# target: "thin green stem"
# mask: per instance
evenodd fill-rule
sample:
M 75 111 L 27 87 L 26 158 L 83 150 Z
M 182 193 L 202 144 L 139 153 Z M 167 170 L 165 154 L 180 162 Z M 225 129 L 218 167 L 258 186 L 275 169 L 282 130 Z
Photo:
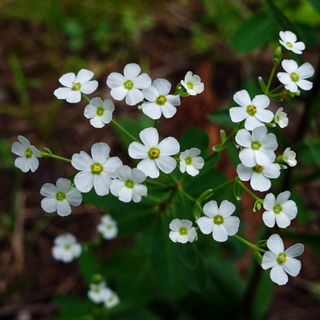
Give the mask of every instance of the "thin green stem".
M 234 236 L 238 241 L 242 242 L 242 243 L 256 251 L 265 252 L 265 250 L 261 248 L 260 248 L 254 244 L 247 240 L 241 237 L 241 236 L 236 235 Z
M 268 80 L 266 90 L 268 94 L 269 92 L 270 86 L 272 81 L 277 67 L 279 63 L 278 61 L 276 62 L 274 62 L 270 75 Z
M 90 102 L 90 99 L 87 95 L 83 94 L 82 95 L 87 102 Z
M 60 160 L 71 163 L 71 160 L 67 158 L 57 155 L 55 155 L 55 154 L 43 151 L 41 151 L 41 157 L 46 157 L 55 159 Z
M 133 140 L 136 141 L 137 141 L 139 140 L 135 137 L 127 130 L 114 119 L 111 120 L 111 121 L 114 126 L 118 128 L 129 137 Z
M 242 182 L 238 179 L 237 183 L 241 186 L 243 190 L 244 190 L 249 194 L 256 200 L 262 201 L 262 199 L 260 198 L 253 192 Z
M 278 86 L 271 90 L 269 93 L 272 93 L 270 94 L 274 93 L 280 89 L 281 89 L 285 86 L 282 84 Z
M 182 189 L 178 190 L 187 198 L 192 201 L 195 202 L 196 202 L 196 199 L 189 194 L 185 191 Z

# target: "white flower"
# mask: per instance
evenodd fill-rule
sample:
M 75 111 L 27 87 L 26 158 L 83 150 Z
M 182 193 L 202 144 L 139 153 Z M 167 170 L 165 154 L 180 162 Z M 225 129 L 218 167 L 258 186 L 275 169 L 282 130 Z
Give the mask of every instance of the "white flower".
M 169 238 L 174 242 L 183 243 L 192 242 L 196 240 L 197 238 L 197 234 L 196 230 L 193 226 L 191 221 L 187 219 L 174 219 L 170 222 L 169 226 L 170 230 L 169 234 Z
M 184 173 L 185 172 L 192 176 L 195 176 L 199 174 L 199 170 L 203 168 L 204 164 L 204 160 L 203 159 L 200 155 L 201 153 L 200 149 L 196 148 L 191 148 L 181 153 L 179 157 L 180 161 L 180 171 Z
M 81 69 L 76 76 L 73 72 L 65 74 L 59 78 L 59 82 L 65 87 L 60 87 L 54 91 L 54 95 L 61 100 L 65 100 L 70 103 L 77 103 L 81 101 L 81 93 L 86 94 L 90 94 L 94 92 L 98 86 L 98 82 L 95 80 L 91 80 L 95 74 L 90 71 L 85 69 Z
M 62 216 L 66 216 L 71 214 L 71 206 L 79 206 L 82 201 L 82 196 L 80 192 L 76 188 L 72 187 L 71 181 L 67 179 L 61 178 L 57 180 L 56 185 L 50 183 L 46 183 L 41 187 L 40 193 L 44 198 L 41 202 L 41 206 L 44 211 L 50 213 L 57 211 L 58 215 Z
M 90 287 L 88 292 L 88 296 L 91 301 L 97 304 L 105 301 L 109 295 L 110 294 L 105 282 L 101 282 L 97 284 L 90 284 Z
M 159 177 L 159 170 L 167 174 L 171 173 L 176 167 L 176 160 L 171 156 L 176 154 L 180 151 L 180 146 L 177 140 L 172 137 L 168 137 L 164 139 L 159 143 L 159 138 L 158 131 L 154 128 L 146 128 L 140 132 L 139 136 L 143 144 L 136 142 L 131 143 L 128 150 L 130 157 L 134 159 L 144 159 L 138 163 L 137 168 L 143 172 L 148 176 L 152 178 L 156 178 Z
M 247 167 L 240 163 L 237 167 L 237 171 L 238 175 L 242 181 L 250 181 L 251 186 L 254 190 L 263 192 L 269 190 L 271 186 L 270 179 L 275 179 L 279 177 L 281 168 L 279 164 L 275 163 L 271 163 L 264 166 L 260 165 L 256 165 L 253 167 Z
M 136 168 L 132 169 L 127 166 L 123 166 L 118 168 L 116 172 L 117 178 L 112 181 L 110 189 L 112 194 L 117 197 L 118 197 L 120 201 L 126 202 L 130 202 L 132 200 L 135 202 L 140 202 L 143 196 L 147 196 L 147 187 L 141 183 L 147 178 L 143 172 Z
M 106 308 L 112 308 L 119 304 L 120 302 L 120 300 L 117 294 L 111 290 L 112 289 L 107 288 L 107 295 L 104 301 L 104 304 Z
M 272 112 L 268 110 L 264 110 L 270 105 L 270 99 L 265 95 L 257 95 L 251 100 L 250 96 L 246 90 L 242 90 L 235 93 L 233 97 L 234 100 L 239 106 L 229 109 L 231 120 L 236 123 L 241 122 L 245 119 L 245 128 L 248 130 L 252 130 L 267 123 L 271 122 L 274 116 Z
M 181 84 L 186 90 L 188 94 L 194 96 L 203 92 L 204 90 L 204 85 L 201 81 L 201 79 L 198 75 L 194 74 L 190 71 L 188 71 L 185 76 L 184 80 L 181 80 Z
M 101 234 L 104 239 L 110 240 L 116 238 L 118 234 L 118 229 L 116 221 L 109 215 L 107 214 L 102 217 L 100 223 L 97 227 L 98 232 Z
M 289 120 L 286 113 L 284 111 L 283 113 L 283 108 L 281 106 L 276 112 L 274 116 L 274 121 L 280 128 L 284 128 L 288 126 Z
M 286 163 L 291 167 L 293 167 L 297 165 L 296 154 L 289 146 L 288 148 L 286 148 L 282 155 L 282 160 Z
M 114 104 L 111 99 L 102 100 L 101 98 L 97 97 L 92 99 L 91 99 L 89 103 L 86 107 L 84 111 L 84 116 L 88 119 L 90 119 L 90 122 L 93 127 L 97 128 L 101 128 L 105 126 L 105 124 L 106 124 L 110 123 L 112 119 L 112 115 L 115 108 Z
M 281 64 L 285 72 L 278 72 L 277 76 L 280 82 L 284 84 L 286 89 L 291 92 L 295 93 L 299 93 L 299 88 L 307 91 L 312 89 L 313 85 L 312 81 L 304 80 L 311 77 L 312 77 L 314 73 L 314 67 L 309 63 L 304 63 L 299 67 L 296 61 L 292 60 L 284 59 Z
M 74 179 L 75 184 L 78 190 L 85 193 L 89 192 L 93 187 L 98 195 L 102 196 L 108 194 L 112 179 L 115 174 L 115 170 L 122 165 L 122 161 L 117 157 L 109 157 L 110 147 L 105 143 L 96 143 L 92 145 L 91 152 L 92 158 L 86 152 L 82 151 L 78 154 L 74 154 L 72 157 L 72 166 L 81 172 L 77 173 Z
M 281 228 L 285 228 L 289 226 L 291 222 L 296 216 L 298 211 L 296 203 L 292 200 L 289 200 L 290 194 L 289 190 L 281 193 L 276 197 L 271 193 L 267 194 L 264 200 L 263 205 L 265 211 L 262 216 L 265 225 L 271 228 L 276 224 Z
M 116 72 L 112 72 L 108 77 L 106 82 L 108 87 L 111 89 L 110 95 L 116 100 L 122 100 L 126 97 L 126 104 L 132 106 L 142 101 L 144 97 L 140 89 L 145 89 L 151 85 L 151 80 L 149 76 L 145 73 L 140 74 L 141 70 L 140 66 L 134 63 L 130 63 L 125 66 L 123 71 L 124 75 Z
M 252 167 L 257 164 L 262 165 L 266 165 L 271 163 L 275 160 L 276 156 L 274 151 L 278 146 L 276 136 L 272 133 L 267 133 L 267 129 L 265 126 L 261 126 L 254 129 L 251 134 L 246 129 L 242 129 L 237 132 L 235 139 L 237 144 L 243 147 L 239 154 L 239 158 L 244 165 L 248 167 Z
M 207 234 L 212 233 L 213 239 L 219 242 L 227 241 L 228 237 L 234 235 L 238 232 L 240 223 L 240 219 L 232 215 L 236 208 L 234 204 L 224 199 L 221 203 L 219 207 L 216 201 L 210 201 L 203 206 L 203 211 L 206 217 L 201 217 L 196 221 L 202 233 Z
M 53 259 L 67 263 L 73 261 L 74 259 L 79 257 L 82 251 L 81 246 L 77 241 L 75 237 L 71 234 L 64 234 L 55 238 L 54 243 L 52 250 Z
M 142 91 L 144 96 L 147 101 L 143 102 L 141 106 L 142 112 L 149 117 L 155 120 L 160 118 L 162 114 L 166 118 L 170 118 L 174 116 L 177 110 L 176 106 L 178 106 L 181 104 L 179 96 L 170 94 L 171 86 L 170 82 L 165 79 L 157 79 L 153 81 L 152 85 Z
M 302 42 L 301 41 L 297 42 L 297 37 L 293 32 L 289 31 L 280 31 L 279 34 L 280 38 L 279 42 L 288 50 L 293 52 L 297 54 L 302 54 L 302 52 L 305 48 L 305 44 Z
M 288 249 L 284 250 L 284 246 L 283 242 L 281 238 L 278 234 L 272 234 L 267 241 L 267 245 L 270 251 L 268 251 L 263 255 L 261 267 L 266 270 L 271 268 L 270 277 L 272 281 L 279 285 L 285 285 L 288 281 L 288 274 L 294 277 L 298 275 L 301 269 L 301 262 L 295 258 L 299 256 L 303 253 L 304 249 L 303 244 L 299 243 L 289 247 Z
M 40 152 L 37 148 L 30 144 L 29 140 L 24 137 L 20 135 L 18 137 L 18 142 L 14 142 L 11 149 L 12 153 L 13 153 L 18 156 L 15 161 L 15 166 L 24 172 L 28 172 L 30 170 L 33 172 L 35 172 L 39 166 L 39 162 L 38 158 L 41 157 Z

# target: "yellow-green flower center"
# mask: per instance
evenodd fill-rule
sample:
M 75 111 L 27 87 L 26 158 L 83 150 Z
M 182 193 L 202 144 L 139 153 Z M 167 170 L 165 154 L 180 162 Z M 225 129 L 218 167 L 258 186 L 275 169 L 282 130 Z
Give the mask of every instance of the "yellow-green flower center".
M 282 210 L 282 206 L 279 204 L 275 204 L 275 206 L 273 208 L 274 213 L 276 214 L 280 214 Z
M 134 84 L 132 80 L 126 80 L 123 84 L 125 89 L 130 90 L 132 90 L 134 86 Z
M 135 184 L 133 180 L 129 179 L 125 181 L 125 186 L 130 189 L 134 188 Z
M 63 192 L 57 192 L 56 195 L 56 200 L 58 201 L 62 201 L 66 198 L 66 194 Z
M 27 148 L 24 152 L 25 157 L 28 159 L 32 158 L 33 155 L 33 151 L 29 148 Z
M 291 42 L 286 42 L 286 44 L 288 48 L 292 48 L 293 46 Z
M 224 219 L 222 215 L 215 215 L 213 219 L 214 224 L 220 225 L 224 223 Z
M 65 244 L 64 247 L 65 250 L 69 251 L 71 249 L 71 245 L 69 244 Z
M 96 115 L 100 117 L 103 116 L 103 115 L 105 111 L 105 109 L 101 106 L 99 106 L 96 110 Z
M 148 154 L 149 158 L 153 160 L 158 158 L 160 155 L 160 150 L 157 148 L 153 147 L 149 149 Z
M 278 254 L 277 258 L 277 262 L 279 265 L 283 265 L 287 260 L 287 255 L 283 252 L 282 252 Z
M 95 163 L 91 165 L 91 171 L 92 173 L 97 175 L 101 174 L 104 169 L 104 167 L 99 163 Z
M 259 150 L 261 146 L 261 143 L 258 141 L 253 141 L 251 144 L 251 148 L 254 150 Z
M 252 105 L 248 105 L 246 109 L 246 111 L 250 116 L 254 116 L 256 114 L 257 110 L 256 106 Z
M 81 88 L 81 83 L 77 82 L 74 82 L 71 89 L 73 91 L 79 91 Z
M 188 83 L 187 81 L 187 86 L 189 89 L 193 89 L 194 88 L 194 84 L 190 81 Z
M 293 72 L 290 74 L 291 81 L 292 80 L 294 82 L 300 81 L 299 80 L 299 75 L 297 73 Z
M 156 102 L 158 105 L 164 105 L 166 103 L 167 99 L 164 95 L 159 95 L 161 96 L 157 97 Z
M 192 159 L 189 155 L 185 160 L 186 165 L 191 165 L 192 161 Z
M 253 171 L 257 173 L 261 173 L 264 169 L 264 167 L 260 165 L 257 165 L 253 167 Z
M 180 227 L 179 230 L 179 234 L 182 235 L 187 235 L 188 233 L 188 229 L 185 227 Z

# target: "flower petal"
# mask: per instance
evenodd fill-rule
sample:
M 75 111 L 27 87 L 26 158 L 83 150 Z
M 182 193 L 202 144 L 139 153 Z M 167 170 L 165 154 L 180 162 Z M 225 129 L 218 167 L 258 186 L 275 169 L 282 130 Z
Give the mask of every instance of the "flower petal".
M 154 161 L 150 159 L 145 159 L 141 161 L 140 161 L 138 165 L 137 166 L 138 169 L 145 173 L 145 175 L 150 177 L 153 178 L 158 178 L 159 176 L 159 171 L 158 167 Z
M 283 242 L 281 238 L 278 234 L 274 234 L 270 236 L 267 241 L 267 245 L 269 249 L 269 250 L 278 255 L 280 253 L 284 251 L 284 246 Z
M 171 89 L 171 84 L 168 80 L 160 78 L 153 81 L 152 86 L 155 87 L 159 94 L 160 95 L 164 95 L 164 96 L 168 95 Z
M 270 251 L 266 251 L 268 252 L 265 252 L 262 258 L 261 267 L 265 270 L 266 270 L 275 266 L 277 263 L 276 258 L 277 260 L 277 255 Z
M 200 217 L 196 222 L 198 225 L 200 229 L 200 231 L 204 234 L 208 234 L 212 233 L 213 229 L 213 222 L 211 218 L 205 217 Z
M 177 154 L 180 150 L 180 145 L 176 138 L 170 137 L 168 137 L 164 139 L 159 143 L 158 147 L 160 151 L 161 156 L 169 156 Z
M 140 74 L 141 70 L 140 66 L 138 64 L 134 63 L 130 63 L 125 66 L 123 71 L 124 73 L 125 78 L 128 79 L 132 80 L 134 79 Z
M 112 88 L 122 87 L 125 80 L 124 76 L 121 74 L 116 72 L 111 72 L 107 78 L 106 83 L 109 88 L 114 89 Z
M 74 85 L 73 84 L 76 80 L 76 75 L 74 73 L 70 72 L 71 73 L 67 73 L 63 75 L 59 78 L 59 82 L 64 86 L 68 88 L 70 88 Z
M 243 107 L 247 107 L 248 105 L 252 104 L 251 98 L 246 90 L 242 90 L 237 92 L 236 92 L 233 97 L 233 100 L 239 105 Z
M 128 151 L 130 157 L 134 159 L 143 159 L 148 157 L 148 148 L 146 148 L 146 146 L 140 143 L 136 142 L 132 142 L 129 146 Z
M 78 82 L 82 83 L 87 82 L 93 78 L 94 74 L 93 72 L 86 69 L 81 69 L 78 73 L 76 78 L 76 82 Z
M 92 145 L 91 149 L 91 153 L 93 161 L 102 164 L 104 164 L 109 157 L 110 152 L 110 148 L 108 144 L 100 142 L 101 143 L 96 143 Z
M 234 204 L 227 200 L 223 200 L 220 205 L 219 207 L 219 211 L 221 215 L 225 218 L 227 218 L 229 217 L 235 212 L 236 208 Z
M 147 128 L 141 131 L 139 135 L 140 138 L 143 143 L 148 149 L 153 147 L 157 147 L 159 142 L 159 137 L 157 129 L 150 127 L 151 128 Z
M 177 163 L 175 159 L 169 156 L 163 156 L 161 155 L 160 157 L 155 160 L 155 161 L 157 165 L 161 171 L 167 174 L 171 173 L 176 167 Z

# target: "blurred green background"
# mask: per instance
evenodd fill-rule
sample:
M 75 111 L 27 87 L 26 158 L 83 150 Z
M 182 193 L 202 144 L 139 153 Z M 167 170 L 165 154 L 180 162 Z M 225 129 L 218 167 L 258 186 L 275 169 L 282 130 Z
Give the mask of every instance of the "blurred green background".
M 319 181 L 320 171 L 319 98 L 320 1 L 316 0 L 246 0 L 115 1 L 91 0 L 76 1 L 46 0 L 1 0 L 0 6 L 0 246 L 0 319 L 92 319 L 149 320 L 172 319 L 182 320 L 205 319 L 320 319 L 320 222 Z M 219 128 L 232 129 L 226 108 L 232 104 L 232 94 L 245 87 L 252 95 L 259 92 L 257 76 L 267 77 L 271 69 L 273 54 L 280 30 L 292 30 L 306 43 L 307 50 L 302 58 L 315 66 L 314 89 L 289 103 L 274 104 L 273 109 L 283 105 L 291 121 L 290 126 L 278 134 L 281 146 L 290 146 L 298 152 L 299 167 L 287 171 L 274 190 L 291 189 L 299 207 L 298 218 L 291 228 L 281 234 L 291 241 L 301 241 L 306 245 L 301 275 L 284 287 L 274 287 L 267 272 L 262 274 L 248 250 L 233 239 L 223 245 L 204 237 L 195 245 L 185 246 L 173 245 L 168 239 L 168 223 L 172 216 L 192 217 L 192 205 L 177 193 L 168 201 L 164 199 L 162 208 L 147 203 L 127 207 L 112 198 L 98 199 L 92 193 L 86 197 L 84 205 L 65 218 L 44 214 L 40 208 L 40 189 L 43 183 L 55 181 L 58 177 L 72 175 L 72 170 L 63 164 L 44 159 L 36 173 L 23 175 L 14 168 L 10 148 L 17 135 L 23 134 L 36 145 L 49 147 L 58 153 L 69 157 L 80 150 L 87 150 L 94 142 L 103 141 L 111 144 L 112 152 L 128 162 L 126 147 L 128 141 L 112 128 L 93 129 L 82 115 L 85 104 L 69 105 L 55 99 L 53 93 L 61 74 L 85 68 L 94 71 L 100 85 L 97 94 L 104 97 L 110 96 L 104 81 L 110 72 L 121 71 L 125 63 L 136 62 L 154 78 L 163 76 L 176 85 L 188 70 L 199 74 L 205 84 L 205 92 L 200 96 L 183 99 L 182 106 L 175 117 L 160 124 L 161 134 L 177 136 L 184 147 L 196 145 L 206 151 L 209 146 L 219 143 Z M 81 242 L 88 243 L 97 239 L 96 225 L 104 212 L 109 212 L 119 223 L 120 237 L 98 248 L 89 246 L 77 263 L 62 265 L 51 258 L 51 248 L 54 236 L 71 231 Z M 189 182 L 189 192 L 195 195 L 206 186 L 212 187 L 235 175 L 234 166 L 238 161 L 235 149 L 230 148 L 220 156 L 214 158 L 215 169 Z M 87 288 L 94 273 L 102 273 L 118 294 L 123 303 L 109 314 L 105 314 L 86 299 Z M 252 200 L 245 196 L 241 202 L 242 233 L 254 243 L 263 234 L 261 214 L 252 214 Z M 127 127 L 136 131 L 150 124 L 147 118 L 139 117 L 135 109 L 117 103 L 116 117 Z M 217 199 L 227 198 L 234 201 L 233 190 L 226 189 Z

